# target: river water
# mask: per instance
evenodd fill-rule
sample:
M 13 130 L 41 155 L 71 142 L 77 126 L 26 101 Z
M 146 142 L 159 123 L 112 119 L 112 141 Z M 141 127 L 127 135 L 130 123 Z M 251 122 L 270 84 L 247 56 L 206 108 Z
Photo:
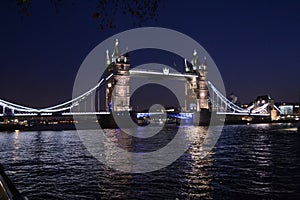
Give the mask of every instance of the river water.
M 268 199 L 288 198 L 300 199 L 300 135 L 296 131 L 293 124 L 259 124 L 255 125 L 225 125 L 218 142 L 209 155 L 203 159 L 199 158 L 200 139 L 193 142 L 191 146 L 177 161 L 165 168 L 152 172 L 140 174 L 123 173 L 107 167 L 92 157 L 83 145 L 76 131 L 48 131 L 0 133 L 0 161 L 5 167 L 7 173 L 21 193 L 31 199 L 110 199 L 114 198 L 125 199 L 239 199 L 259 198 Z M 110 130 L 111 133 L 117 134 L 119 130 Z

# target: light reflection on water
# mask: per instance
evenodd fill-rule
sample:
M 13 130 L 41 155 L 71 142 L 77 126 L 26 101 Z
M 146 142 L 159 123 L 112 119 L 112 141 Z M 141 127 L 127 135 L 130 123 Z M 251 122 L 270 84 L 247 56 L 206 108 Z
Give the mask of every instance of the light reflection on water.
M 222 134 L 216 146 L 206 158 L 200 160 L 201 147 L 206 127 L 199 127 L 195 130 L 186 128 L 186 139 L 193 139 L 191 147 L 175 162 L 170 166 L 154 172 L 142 174 L 129 174 L 118 172 L 103 165 L 93 158 L 81 143 L 76 131 L 63 131 L 59 132 L 45 131 L 40 132 L 0 133 L 0 162 L 4 164 L 7 172 L 20 190 L 24 194 L 30 199 L 108 199 L 112 198 L 131 199 L 196 199 L 203 198 L 208 199 L 215 198 L 219 199 L 246 198 L 300 198 L 300 136 L 290 127 L 294 125 L 274 124 L 268 125 L 239 125 L 225 126 Z M 122 148 L 136 152 L 154 150 L 161 146 L 161 141 L 170 141 L 173 137 L 173 129 L 169 128 L 166 132 L 153 140 L 146 142 L 129 137 L 117 130 L 108 130 L 107 135 Z M 103 148 L 110 149 L 109 145 Z

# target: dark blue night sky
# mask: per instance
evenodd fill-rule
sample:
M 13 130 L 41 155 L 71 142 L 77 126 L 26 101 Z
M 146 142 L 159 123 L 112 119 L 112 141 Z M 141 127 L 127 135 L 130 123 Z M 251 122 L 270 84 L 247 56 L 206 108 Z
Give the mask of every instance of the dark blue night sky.
M 257 95 L 269 94 L 277 101 L 298 102 L 300 97 L 300 1 L 260 1 L 182 1 L 162 0 L 159 6 L 159 14 L 157 21 L 153 20 L 142 25 L 145 26 L 156 26 L 170 28 L 184 33 L 198 41 L 209 53 L 217 65 L 223 77 L 228 95 L 231 91 L 238 96 L 241 102 L 247 103 L 253 100 Z M 27 17 L 19 14 L 15 1 L 3 1 L 1 5 L 0 60 L 1 71 L 0 86 L 0 98 L 30 106 L 39 107 L 57 104 L 71 98 L 74 79 L 82 61 L 93 48 L 106 38 L 122 31 L 136 27 L 129 16 L 115 17 L 116 28 L 101 30 L 98 21 L 92 18 L 96 1 L 64 1 L 56 11 L 51 1 L 40 1 L 34 0 L 30 10 L 31 16 Z

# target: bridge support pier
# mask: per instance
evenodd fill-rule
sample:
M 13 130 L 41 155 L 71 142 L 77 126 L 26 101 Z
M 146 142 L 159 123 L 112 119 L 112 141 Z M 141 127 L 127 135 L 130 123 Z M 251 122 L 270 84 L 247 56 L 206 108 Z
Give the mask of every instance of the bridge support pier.
M 196 126 L 208 126 L 210 123 L 211 115 L 211 111 L 208 109 L 201 109 L 200 111 L 194 112 L 193 117 L 193 124 Z

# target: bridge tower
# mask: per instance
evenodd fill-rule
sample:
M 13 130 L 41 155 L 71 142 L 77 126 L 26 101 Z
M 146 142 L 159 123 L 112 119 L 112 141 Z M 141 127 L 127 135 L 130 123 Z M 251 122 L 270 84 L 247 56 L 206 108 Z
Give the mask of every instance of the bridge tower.
M 209 95 L 207 79 L 208 72 L 207 69 L 206 57 L 204 57 L 204 60 L 202 64 L 199 60 L 197 50 L 194 50 L 193 54 L 193 58 L 189 64 L 185 59 L 185 66 L 184 70 L 186 74 L 195 74 L 199 76 L 196 78 L 191 78 L 187 79 L 187 81 L 185 85 L 185 92 L 186 96 L 185 105 L 185 111 L 196 111 L 198 112 L 204 109 L 208 109 L 210 108 L 209 103 Z
M 202 109 L 209 109 L 209 95 L 207 79 L 207 73 L 208 75 L 207 66 L 206 57 L 204 57 L 204 62 L 199 66 L 198 71 L 198 76 L 199 74 L 198 81 L 198 89 L 199 87 L 197 102 L 198 100 L 197 107 L 197 111 L 199 111 Z
M 109 111 L 113 110 L 117 112 L 126 111 L 130 111 L 130 77 L 129 73 L 130 65 L 130 60 L 128 52 L 122 55 L 120 52 L 118 39 L 116 39 L 114 51 L 110 59 L 109 52 L 107 50 L 106 56 L 107 72 L 115 74 L 112 78 L 107 81 L 106 86 L 106 110 Z

